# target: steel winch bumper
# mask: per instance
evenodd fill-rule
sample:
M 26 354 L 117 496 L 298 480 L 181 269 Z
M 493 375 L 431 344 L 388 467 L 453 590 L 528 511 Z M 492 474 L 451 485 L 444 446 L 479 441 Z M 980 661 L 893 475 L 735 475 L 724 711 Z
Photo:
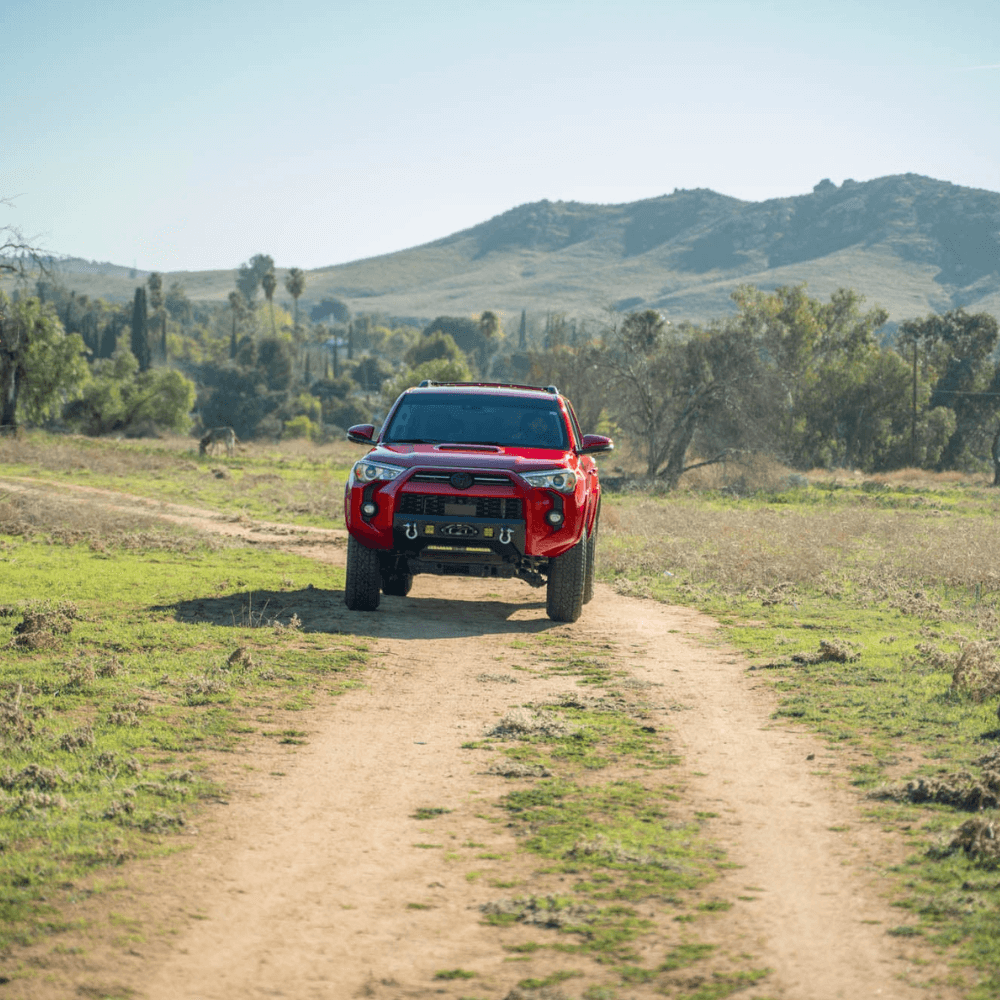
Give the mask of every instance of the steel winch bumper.
M 467 554 L 466 558 L 477 559 L 491 553 L 504 559 L 518 559 L 524 555 L 526 542 L 526 526 L 523 520 L 500 520 L 464 517 L 460 519 L 450 516 L 396 514 L 393 521 L 393 549 L 417 556 L 429 547 L 441 553 Z

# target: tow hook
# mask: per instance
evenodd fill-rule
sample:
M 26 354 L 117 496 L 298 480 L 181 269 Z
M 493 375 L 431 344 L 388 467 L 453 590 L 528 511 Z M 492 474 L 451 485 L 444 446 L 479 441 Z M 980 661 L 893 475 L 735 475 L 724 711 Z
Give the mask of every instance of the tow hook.
M 407 522 L 403 524 L 406 538 L 414 541 L 418 536 L 418 532 L 416 523 L 411 522 Z
M 498 538 L 499 543 L 505 545 L 510 543 L 512 539 L 512 528 L 508 526 L 504 526 L 500 528 Z

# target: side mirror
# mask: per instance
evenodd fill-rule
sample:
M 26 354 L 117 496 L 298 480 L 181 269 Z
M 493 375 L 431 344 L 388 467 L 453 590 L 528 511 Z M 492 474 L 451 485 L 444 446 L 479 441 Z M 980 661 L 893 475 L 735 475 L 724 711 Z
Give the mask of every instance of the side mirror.
M 351 426 L 347 431 L 347 439 L 355 443 L 364 444 L 371 444 L 375 429 L 374 425 L 368 424 Z
M 582 447 L 578 451 L 580 455 L 611 451 L 615 448 L 612 439 L 606 436 L 597 434 L 588 434 L 583 437 Z

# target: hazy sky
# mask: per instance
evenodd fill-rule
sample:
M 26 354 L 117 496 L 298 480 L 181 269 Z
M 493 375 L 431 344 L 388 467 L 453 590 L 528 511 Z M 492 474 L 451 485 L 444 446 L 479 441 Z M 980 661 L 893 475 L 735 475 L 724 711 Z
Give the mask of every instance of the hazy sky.
M 964 185 L 1000 191 L 1000 22 L 996 0 L 839 0 L 832 2 L 742 0 L 530 0 L 412 0 L 408 2 L 171 0 L 161 5 L 123 0 L 0 0 L 0 35 L 4 40 L 4 97 L 0 110 L 0 196 L 16 197 L 13 208 L 0 208 L 0 225 L 17 225 L 53 252 L 160 270 L 230 268 L 262 251 L 283 267 L 313 268 L 419 245 L 536 199 L 620 203 L 699 186 L 752 201 L 808 192 L 821 178 L 862 180 L 911 171 Z

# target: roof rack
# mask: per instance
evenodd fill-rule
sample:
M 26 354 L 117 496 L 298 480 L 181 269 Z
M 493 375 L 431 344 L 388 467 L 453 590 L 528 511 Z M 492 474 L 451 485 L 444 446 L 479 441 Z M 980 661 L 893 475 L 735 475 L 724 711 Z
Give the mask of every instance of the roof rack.
M 490 387 L 542 391 L 555 395 L 559 394 L 557 387 L 553 385 L 545 386 L 527 385 L 511 383 L 491 382 L 442 382 L 424 378 L 417 387 L 455 386 Z

